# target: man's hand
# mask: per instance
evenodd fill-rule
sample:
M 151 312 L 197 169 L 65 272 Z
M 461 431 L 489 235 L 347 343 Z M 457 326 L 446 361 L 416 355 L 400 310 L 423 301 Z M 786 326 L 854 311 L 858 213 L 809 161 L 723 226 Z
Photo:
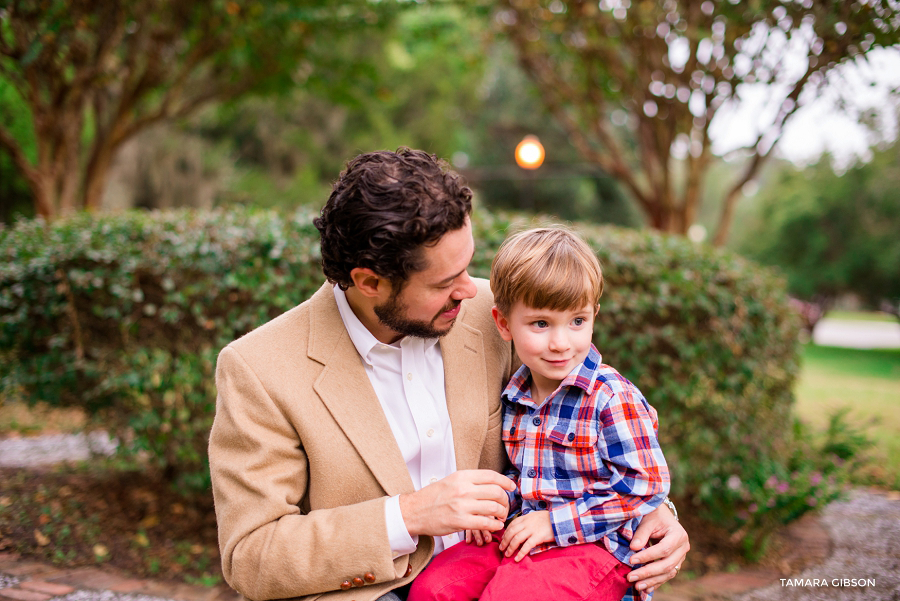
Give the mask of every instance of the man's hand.
M 506 557 L 510 557 L 518 549 L 515 559 L 518 563 L 538 544 L 555 540 L 549 511 L 531 511 L 513 520 L 505 532 L 500 544 L 500 550 L 504 552 Z
M 413 493 L 403 494 L 399 497 L 400 510 L 410 536 L 425 535 L 442 536 L 463 530 L 497 531 L 501 529 L 508 512 L 508 498 L 506 491 L 516 490 L 514 482 L 505 476 L 491 470 L 460 470 Z
M 637 589 L 651 592 L 663 583 L 675 577 L 690 547 L 687 533 L 667 507 L 661 506 L 649 514 L 644 516 L 630 544 L 631 550 L 640 552 L 634 554 L 631 559 L 632 564 L 647 563 L 642 568 L 632 571 L 628 576 L 628 580 L 634 583 Z M 648 548 L 641 551 L 650 539 L 659 540 L 659 542 Z

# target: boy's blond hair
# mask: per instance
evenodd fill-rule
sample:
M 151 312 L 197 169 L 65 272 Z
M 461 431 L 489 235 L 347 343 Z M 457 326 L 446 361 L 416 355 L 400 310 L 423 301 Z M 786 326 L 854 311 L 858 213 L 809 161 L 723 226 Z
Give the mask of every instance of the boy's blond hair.
M 597 305 L 603 289 L 603 278 L 599 262 L 590 247 L 576 233 L 559 226 L 522 231 L 506 239 L 498 251 L 491 265 L 490 283 L 497 309 L 506 316 L 518 300 L 533 309 L 568 310 Z

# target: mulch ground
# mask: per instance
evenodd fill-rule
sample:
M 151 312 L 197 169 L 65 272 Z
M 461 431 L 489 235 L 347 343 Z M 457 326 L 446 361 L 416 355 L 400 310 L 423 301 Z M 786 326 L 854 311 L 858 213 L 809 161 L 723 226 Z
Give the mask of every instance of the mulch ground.
M 0 468 L 0 551 L 15 551 L 23 556 L 65 567 L 98 566 L 106 565 L 120 569 L 137 578 L 171 579 L 209 586 L 222 582 L 215 521 L 211 494 L 189 497 L 180 494 L 158 476 L 141 471 L 120 471 L 70 465 L 42 469 Z M 682 568 L 680 578 L 691 578 L 718 571 L 739 571 L 749 565 L 734 546 L 728 543 L 728 532 L 716 532 L 688 511 L 682 510 L 682 521 L 691 538 L 691 551 Z M 777 565 L 785 545 L 783 536 L 775 536 L 762 565 Z
M 103 471 L 70 466 L 39 469 L 0 468 L 0 551 L 13 551 L 34 559 L 66 567 L 97 566 L 108 565 L 124 570 L 135 577 L 183 580 L 191 584 L 214 585 L 222 581 L 214 514 L 211 494 L 189 498 L 181 495 L 159 477 L 138 471 Z

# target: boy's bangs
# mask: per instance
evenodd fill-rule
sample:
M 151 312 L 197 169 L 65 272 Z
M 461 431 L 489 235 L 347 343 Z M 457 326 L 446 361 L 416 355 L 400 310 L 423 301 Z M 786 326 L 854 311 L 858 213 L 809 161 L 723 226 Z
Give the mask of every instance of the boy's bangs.
M 526 272 L 522 274 L 520 294 L 514 295 L 522 300 L 526 306 L 538 309 L 560 310 L 576 310 L 589 306 L 593 307 L 599 300 L 600 283 L 597 277 L 589 270 L 584 269 L 580 263 L 572 261 L 571 257 L 550 257 L 548 262 L 542 261 L 535 261 Z

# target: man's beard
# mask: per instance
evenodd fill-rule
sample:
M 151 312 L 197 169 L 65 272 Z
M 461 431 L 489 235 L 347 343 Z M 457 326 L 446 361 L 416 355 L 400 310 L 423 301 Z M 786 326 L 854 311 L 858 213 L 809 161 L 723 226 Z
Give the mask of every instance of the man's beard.
M 439 338 L 449 333 L 453 323 L 445 330 L 436 329 L 434 324 L 440 315 L 457 307 L 461 301 L 451 299 L 430 322 L 408 319 L 406 316 L 408 307 L 399 300 L 399 294 L 394 294 L 383 304 L 374 307 L 374 312 L 384 326 L 403 336 L 409 336 L 421 338 Z

